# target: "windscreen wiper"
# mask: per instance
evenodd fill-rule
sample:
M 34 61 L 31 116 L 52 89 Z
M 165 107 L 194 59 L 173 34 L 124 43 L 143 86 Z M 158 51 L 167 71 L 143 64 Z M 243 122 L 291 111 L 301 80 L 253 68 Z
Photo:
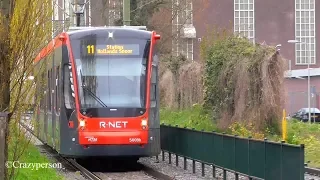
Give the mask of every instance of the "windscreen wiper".
M 80 74 L 82 81 L 82 85 L 81 86 L 83 89 L 84 90 L 87 92 L 97 101 L 104 107 L 107 107 L 107 105 L 98 97 L 91 91 L 85 86 L 83 77 L 82 72 L 80 69 Z
M 102 106 L 107 107 L 107 105 L 98 97 L 91 91 L 86 87 L 83 85 L 82 84 L 82 88 L 90 94 L 95 100 L 99 102 Z

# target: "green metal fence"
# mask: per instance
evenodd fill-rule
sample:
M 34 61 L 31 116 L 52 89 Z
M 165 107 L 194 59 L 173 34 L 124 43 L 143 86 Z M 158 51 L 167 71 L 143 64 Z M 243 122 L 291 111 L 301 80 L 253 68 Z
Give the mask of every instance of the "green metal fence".
M 224 174 L 228 171 L 236 173 L 236 180 L 240 174 L 245 174 L 251 179 L 280 180 L 304 180 L 304 145 L 296 146 L 283 143 L 285 142 L 279 143 L 271 142 L 266 139 L 264 141 L 256 140 L 249 138 L 243 138 L 212 132 L 196 131 L 193 129 L 182 128 L 169 126 L 162 124 L 161 127 L 161 146 L 162 150 L 171 153 L 190 159 L 198 161 L 203 163 L 212 165 L 213 168 L 218 167 L 224 170 Z

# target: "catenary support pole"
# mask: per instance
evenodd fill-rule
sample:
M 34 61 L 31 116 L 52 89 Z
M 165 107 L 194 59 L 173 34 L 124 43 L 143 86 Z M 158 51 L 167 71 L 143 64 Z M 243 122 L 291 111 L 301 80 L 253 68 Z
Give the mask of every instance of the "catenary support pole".
M 130 0 L 123 0 L 123 24 L 129 26 L 130 26 L 130 10 L 131 12 L 130 8 L 131 10 L 130 5 Z

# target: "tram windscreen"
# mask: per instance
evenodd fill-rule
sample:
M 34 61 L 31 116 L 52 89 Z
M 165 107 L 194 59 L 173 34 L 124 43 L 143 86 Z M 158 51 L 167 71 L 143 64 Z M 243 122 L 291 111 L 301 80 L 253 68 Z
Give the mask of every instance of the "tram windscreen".
M 75 58 L 76 69 L 77 68 L 79 96 L 81 104 L 81 108 L 99 108 L 103 107 L 116 108 L 145 108 L 146 86 L 146 71 L 149 48 L 149 42 L 141 39 L 116 39 L 118 40 L 103 38 L 86 38 L 78 40 L 78 44 L 80 47 L 78 54 Z

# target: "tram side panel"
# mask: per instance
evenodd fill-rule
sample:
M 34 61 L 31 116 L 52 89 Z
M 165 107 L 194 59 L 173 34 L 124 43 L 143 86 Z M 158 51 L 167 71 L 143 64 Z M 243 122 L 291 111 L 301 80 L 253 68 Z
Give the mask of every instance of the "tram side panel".
M 42 115 L 41 117 L 42 119 L 40 121 L 42 129 L 41 133 L 42 141 L 47 144 L 47 112 L 48 94 L 48 90 L 47 85 L 48 87 L 47 69 L 47 57 L 41 61 L 43 61 L 43 66 L 44 70 L 42 74 L 42 81 L 44 82 L 43 87 L 43 91 L 44 95 L 42 99 L 43 102 L 41 107 L 42 111 Z
M 39 122 L 40 122 L 41 132 L 41 136 L 40 134 L 41 140 L 45 143 L 46 143 L 45 132 L 45 126 L 46 112 L 47 94 L 47 88 L 46 68 L 46 62 L 47 61 L 43 60 L 43 67 L 44 69 L 41 76 L 41 80 L 43 83 L 42 90 L 43 96 L 41 100 L 42 101 L 41 104 L 40 108 L 41 110 L 41 118 Z
M 69 56 L 66 44 L 57 48 L 50 54 L 38 61 L 35 67 L 35 74 L 37 74 L 36 80 L 38 97 L 40 101 L 34 117 L 35 117 L 35 124 L 38 138 L 55 149 L 60 153 L 62 148 L 67 149 L 69 154 L 74 154 L 73 150 L 69 148 L 71 146 L 70 142 L 72 142 L 72 137 L 77 138 L 77 131 L 76 133 L 77 122 L 73 123 L 73 128 L 69 128 L 68 123 L 72 113 L 75 111 L 75 103 L 71 91 L 70 74 L 71 70 L 69 68 L 68 70 Z M 63 70 L 68 69 L 66 74 Z M 74 116 L 73 119 L 77 119 Z
M 43 69 L 41 69 L 42 67 L 43 62 L 38 62 L 37 66 L 40 71 L 38 75 L 37 82 L 36 82 L 39 87 L 39 104 L 37 118 L 37 123 L 36 121 L 38 128 L 38 138 L 42 140 L 43 140 L 43 127 L 44 127 L 42 122 L 44 118 L 43 108 L 44 100 L 44 83 L 42 79 L 43 79 Z
M 52 145 L 50 141 L 51 141 L 50 138 L 48 131 L 50 128 L 47 127 L 51 124 L 48 123 L 51 122 L 50 113 L 50 100 L 51 102 L 50 95 L 51 97 L 50 86 L 51 82 L 50 81 L 50 71 L 52 64 L 50 61 L 50 55 L 47 55 L 45 59 L 45 62 L 46 70 L 44 74 L 45 74 L 45 80 L 46 84 L 45 91 L 45 96 L 44 117 L 44 131 L 43 129 L 44 141 L 45 143 L 51 146 Z M 49 119 L 50 117 L 50 121 Z
M 158 82 L 159 84 L 158 75 L 158 59 L 156 53 L 153 53 L 152 66 L 152 70 L 150 94 L 150 103 L 149 124 L 150 124 L 149 129 L 149 146 L 148 155 L 152 156 L 157 155 L 161 152 L 160 146 L 160 132 L 159 111 L 159 104 L 160 106 L 159 99 L 159 91 Z M 152 51 L 155 52 L 155 50 Z
M 40 137 L 41 129 L 40 125 L 41 113 L 41 107 L 40 107 L 42 102 L 43 94 L 42 83 L 40 83 L 42 78 L 42 71 L 41 66 L 42 62 L 38 62 L 35 66 L 34 68 L 35 80 L 36 86 L 36 90 L 35 94 L 36 98 L 35 102 L 36 106 L 33 116 L 34 118 L 34 130 L 35 134 L 39 139 Z
M 39 93 L 39 87 L 38 78 L 39 78 L 38 74 L 35 74 L 37 72 L 39 72 L 37 64 L 34 68 L 34 72 L 33 72 L 35 75 L 35 77 L 34 82 L 36 83 L 35 94 L 35 106 L 33 116 L 33 122 L 32 122 L 34 126 L 34 133 L 36 136 L 37 138 L 39 135 L 39 127 L 38 123 L 39 115 L 39 107 L 38 102 L 40 98 Z
M 45 133 L 45 123 L 47 95 L 47 70 L 47 63 L 45 57 L 38 62 L 36 66 L 39 74 L 37 76 L 37 86 L 39 87 L 38 91 L 39 89 L 39 106 L 37 116 L 37 121 L 36 123 L 38 127 L 38 138 L 44 142 L 44 143 L 48 143 L 46 142 Z
M 53 124 L 53 131 L 54 147 L 59 153 L 60 149 L 60 141 L 61 143 L 60 136 L 60 121 L 61 115 L 60 117 L 61 111 L 61 102 L 62 82 L 62 47 L 59 47 L 55 49 L 54 54 L 54 70 L 55 74 L 53 83 L 54 91 L 54 104 L 53 111 L 54 111 L 53 115 L 54 119 Z
M 76 149 L 72 148 L 74 143 L 78 142 L 77 129 L 78 125 L 78 121 L 74 121 L 77 117 L 75 107 L 75 100 L 74 93 L 72 89 L 73 83 L 71 64 L 69 60 L 69 51 L 66 45 L 62 45 L 62 64 L 61 73 L 62 71 L 61 82 L 62 86 L 61 88 L 60 107 L 61 105 L 60 114 L 59 128 L 60 134 L 59 132 L 60 138 L 60 154 L 67 157 L 72 157 L 77 154 Z
M 52 79 L 53 73 L 53 53 L 50 53 L 47 57 L 47 63 L 48 61 L 47 68 L 47 77 L 48 81 L 47 86 L 47 103 L 46 116 L 47 116 L 45 120 L 45 130 L 47 141 L 48 144 L 52 147 L 54 147 L 53 142 L 52 132 L 53 118 L 52 108 L 53 104 L 52 102 L 53 90 L 53 77 Z

